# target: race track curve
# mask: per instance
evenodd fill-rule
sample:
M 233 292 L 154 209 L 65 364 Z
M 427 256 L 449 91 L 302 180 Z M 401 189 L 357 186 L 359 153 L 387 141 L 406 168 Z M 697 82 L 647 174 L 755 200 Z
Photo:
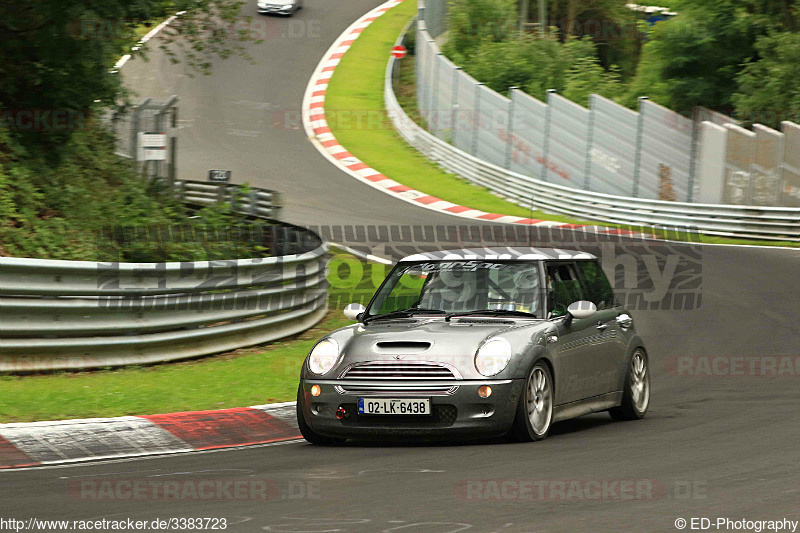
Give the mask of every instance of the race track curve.
M 301 443 L 125 461 L 3 472 L 0 477 L 5 496 L 0 506 L 18 518 L 35 517 L 53 519 L 226 517 L 229 531 L 375 532 L 389 530 L 403 533 L 577 531 L 676 531 L 676 518 L 800 519 L 800 295 L 798 251 L 765 248 L 695 247 L 691 253 L 701 267 L 702 306 L 692 311 L 638 311 L 633 314 L 650 351 L 653 382 L 651 411 L 642 422 L 613 423 L 607 415 L 594 415 L 555 425 L 549 440 L 533 444 L 482 443 L 451 446 L 398 446 L 358 444 L 324 449 Z M 145 97 L 181 96 L 180 178 L 204 179 L 208 168 L 232 168 L 235 180 L 283 191 L 288 221 L 303 224 L 464 224 L 455 219 L 398 201 L 355 180 L 330 165 L 310 143 L 298 121 L 296 130 L 274 126 L 274 119 L 287 111 L 298 115 L 307 80 L 328 46 L 353 20 L 380 2 L 309 0 L 295 19 L 267 19 L 277 37 L 250 48 L 255 64 L 238 59 L 216 63 L 212 77 L 189 77 L 154 51 L 150 64 L 134 59 L 123 71 L 127 81 Z M 267 502 L 249 498 L 122 500 L 81 493 L 81 481 L 132 480 L 195 482 L 234 479 L 264 480 L 275 491 Z M 795 369 L 777 377 L 754 375 L 743 358 L 743 371 L 725 371 L 719 360 L 735 366 L 734 356 L 762 356 Z M 692 376 L 675 370 L 680 356 L 719 365 L 706 375 Z M 649 489 L 630 499 L 614 488 L 632 481 Z M 518 494 L 536 480 L 532 493 Z M 253 1 L 246 9 L 255 16 Z

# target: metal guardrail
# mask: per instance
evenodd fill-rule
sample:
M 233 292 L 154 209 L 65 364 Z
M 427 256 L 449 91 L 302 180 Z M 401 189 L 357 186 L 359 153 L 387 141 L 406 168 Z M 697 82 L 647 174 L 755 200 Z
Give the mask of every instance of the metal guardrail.
M 317 234 L 296 226 L 279 223 L 265 227 L 262 235 L 273 257 L 199 262 L 153 263 L 110 263 L 1 257 L 0 269 L 0 372 L 27 372 L 82 369 L 162 362 L 211 354 L 263 343 L 304 331 L 319 322 L 327 312 L 327 245 Z M 246 201 L 235 206 L 238 212 L 267 220 L 279 212 L 276 193 L 253 188 Z M 176 183 L 188 203 L 207 204 L 219 197 L 230 202 L 235 186 L 221 186 L 190 182 Z
M 385 107 L 395 129 L 410 145 L 447 170 L 488 189 L 496 195 L 526 207 L 533 205 L 546 211 L 599 221 L 640 226 L 695 228 L 704 234 L 732 237 L 800 242 L 800 208 L 763 207 L 685 203 L 617 196 L 587 191 L 558 185 L 508 170 L 473 156 L 438 138 L 414 122 L 399 105 L 392 83 L 398 61 L 391 56 L 385 73 L 384 88 Z M 417 39 L 416 47 L 430 46 L 430 42 Z M 395 44 L 403 44 L 406 32 L 405 28 Z
M 174 187 L 175 195 L 183 202 L 188 204 L 208 206 L 219 202 L 230 203 L 234 209 L 241 213 L 255 217 L 272 220 L 280 220 L 283 203 L 279 192 L 254 188 L 250 189 L 247 195 L 240 195 L 241 185 L 233 184 L 218 184 L 209 182 L 185 180 L 175 182 Z

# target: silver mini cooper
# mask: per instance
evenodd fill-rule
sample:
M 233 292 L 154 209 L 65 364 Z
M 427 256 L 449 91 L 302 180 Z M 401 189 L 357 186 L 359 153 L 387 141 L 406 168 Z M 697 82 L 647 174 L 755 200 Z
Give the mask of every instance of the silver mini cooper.
M 297 422 L 306 441 L 326 445 L 350 438 L 412 437 L 430 438 L 508 436 L 520 441 L 544 440 L 554 422 L 605 410 L 616 420 L 642 419 L 649 405 L 650 387 L 647 353 L 628 313 L 618 306 L 610 284 L 594 255 L 553 249 L 507 248 L 423 253 L 404 258 L 395 265 L 366 308 L 356 303 L 345 307 L 345 316 L 359 322 L 328 334 L 314 346 L 303 365 L 297 399 Z

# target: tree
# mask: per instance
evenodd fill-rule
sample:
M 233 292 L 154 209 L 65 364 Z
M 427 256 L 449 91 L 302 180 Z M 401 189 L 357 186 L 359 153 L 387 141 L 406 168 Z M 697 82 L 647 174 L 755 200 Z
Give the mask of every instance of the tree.
M 737 87 L 737 76 L 743 63 L 755 54 L 754 44 L 758 35 L 764 31 L 765 18 L 752 15 L 748 4 L 757 0 L 705 0 L 704 2 L 682 1 L 676 3 L 676 10 L 680 13 L 674 19 L 656 24 L 643 51 L 634 86 L 637 93 L 629 96 L 631 100 L 640 95 L 647 95 L 676 110 L 688 114 L 696 106 L 703 106 L 728 112 L 733 108 L 732 96 Z
M 596 93 L 610 99 L 617 99 L 622 92 L 623 87 L 620 81 L 619 69 L 613 65 L 608 71 L 602 67 L 596 56 L 583 56 L 575 59 L 571 64 L 567 72 L 563 92 L 563 96 L 586 107 L 590 95 Z
M 800 121 L 800 33 L 782 32 L 760 37 L 755 45 L 760 59 L 748 62 L 737 78 L 739 91 L 733 96 L 737 116 L 748 124 L 759 123 L 778 129 L 782 120 Z
M 506 40 L 516 32 L 516 9 L 514 0 L 450 0 L 448 7 L 448 21 L 449 35 L 444 51 L 458 63 L 462 63 L 483 41 L 500 42 Z
M 117 106 L 120 96 L 124 94 L 119 77 L 109 71 L 124 49 L 135 42 L 133 29 L 139 23 L 179 10 L 186 11 L 166 36 L 166 43 L 173 43 L 186 49 L 185 60 L 191 67 L 206 71 L 212 57 L 243 53 L 242 43 L 253 38 L 248 31 L 226 31 L 236 20 L 244 0 L 4 0 L 0 5 L 0 98 L 6 108 L 6 122 L 13 121 L 15 113 L 35 111 L 39 112 L 66 111 L 78 116 L 90 114 L 99 107 Z M 70 135 L 70 127 L 60 131 L 34 129 L 36 134 L 13 131 L 23 144 L 33 143 L 51 147 L 64 144 Z

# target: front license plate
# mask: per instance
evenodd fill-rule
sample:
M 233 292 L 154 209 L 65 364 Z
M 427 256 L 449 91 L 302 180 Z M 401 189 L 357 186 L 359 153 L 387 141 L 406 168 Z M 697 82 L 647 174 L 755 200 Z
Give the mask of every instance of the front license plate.
M 358 413 L 363 414 L 386 415 L 431 415 L 430 399 L 394 399 L 372 398 L 358 398 Z

